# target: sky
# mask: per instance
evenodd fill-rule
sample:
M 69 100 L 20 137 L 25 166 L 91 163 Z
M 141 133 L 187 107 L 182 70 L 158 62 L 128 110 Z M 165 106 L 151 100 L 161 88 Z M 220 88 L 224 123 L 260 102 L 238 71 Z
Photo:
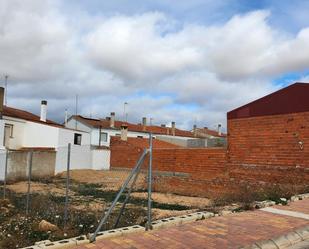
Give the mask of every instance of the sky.
M 70 114 L 75 114 L 76 96 L 78 94 L 78 114 L 95 118 L 104 118 L 114 111 L 118 120 L 124 120 L 124 102 L 128 103 L 125 108 L 129 122 L 140 122 L 144 116 L 152 120 L 152 124 L 169 124 L 174 120 L 178 128 L 191 129 L 194 123 L 201 127 L 215 128 L 220 122 L 226 128 L 226 113 L 231 110 L 286 86 L 296 81 L 309 82 L 309 1 L 241 0 L 176 0 L 116 0 L 112 1 L 90 0 L 0 0 L 0 85 L 4 85 L 4 75 L 8 75 L 7 106 L 23 109 L 39 114 L 41 100 L 48 100 L 48 118 L 63 122 L 66 108 Z

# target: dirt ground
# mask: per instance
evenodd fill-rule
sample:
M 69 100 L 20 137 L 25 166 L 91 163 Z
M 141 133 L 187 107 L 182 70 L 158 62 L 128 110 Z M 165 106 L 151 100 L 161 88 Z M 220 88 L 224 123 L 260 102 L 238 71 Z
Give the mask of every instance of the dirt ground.
M 152 200 L 161 203 L 162 203 L 181 205 L 189 207 L 202 209 L 212 204 L 211 200 L 207 198 L 192 197 L 173 194 L 157 193 L 152 193 Z M 136 198 L 140 198 L 145 199 L 147 198 L 147 193 L 145 192 L 146 193 L 134 192 L 136 193 L 132 193 L 132 196 Z
M 74 171 L 70 171 L 70 178 L 74 181 L 85 183 L 98 184 L 102 185 L 105 189 L 116 190 L 117 190 L 121 187 L 125 180 L 128 176 L 130 172 L 129 171 L 121 170 L 108 170 L 110 171 L 104 170 L 72 170 Z M 137 181 L 136 182 L 136 189 L 144 187 L 146 176 L 144 173 L 140 173 Z M 58 173 L 56 177 L 62 178 L 66 178 L 66 172 Z
M 32 181 L 30 187 L 30 213 L 28 217 L 25 213 L 26 208 L 26 199 L 28 187 L 28 182 L 24 181 L 14 183 L 7 185 L 8 199 L 8 204 L 0 205 L 1 210 L 0 215 L 0 248 L 12 249 L 21 246 L 29 246 L 34 244 L 34 242 L 46 239 L 57 240 L 77 236 L 91 232 L 95 229 L 102 215 L 114 199 L 122 185 L 128 176 L 129 171 L 118 171 L 74 170 L 70 172 L 69 213 L 68 225 L 64 225 L 65 221 L 64 218 L 66 177 L 66 173 L 59 174 L 51 179 L 47 179 L 40 181 Z M 210 200 L 206 198 L 190 197 L 172 194 L 154 193 L 152 195 L 153 205 L 152 214 L 153 220 L 186 214 L 200 210 L 205 210 L 212 204 Z M 147 176 L 141 172 L 134 188 L 119 224 L 119 227 L 137 224 L 144 225 L 146 221 L 147 213 L 147 192 L 145 182 Z M 122 194 L 109 220 L 105 225 L 104 229 L 109 229 L 113 228 L 121 207 L 126 197 L 126 194 Z M 56 231 L 39 231 L 38 224 L 43 220 L 55 224 L 59 229 Z

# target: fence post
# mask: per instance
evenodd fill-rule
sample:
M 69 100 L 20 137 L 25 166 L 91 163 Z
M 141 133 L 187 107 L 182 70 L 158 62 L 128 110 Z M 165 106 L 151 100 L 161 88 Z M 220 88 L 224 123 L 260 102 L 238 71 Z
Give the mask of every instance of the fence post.
M 152 191 L 152 154 L 153 146 L 152 133 L 150 133 L 149 136 L 149 159 L 148 176 L 148 208 L 147 221 L 146 230 L 148 230 L 152 229 L 151 223 L 152 223 L 151 211 L 152 203 L 151 195 Z
M 66 188 L 65 205 L 64 222 L 65 227 L 68 219 L 68 196 L 69 188 L 70 172 L 70 164 L 71 148 L 71 143 L 69 143 L 68 146 L 67 160 L 67 164 L 66 181 Z
M 28 158 L 28 165 L 29 169 L 28 174 L 28 186 L 27 195 L 26 210 L 26 214 L 27 216 L 29 212 L 30 198 L 30 189 L 31 181 L 32 167 L 33 151 L 30 151 L 28 155 L 29 155 Z
M 5 157 L 6 155 L 5 162 L 5 167 L 4 182 L 3 197 L 4 200 L 6 197 L 6 190 L 7 176 L 7 172 L 8 160 L 8 156 L 9 152 L 8 154 L 8 149 L 6 149 L 6 152 Z

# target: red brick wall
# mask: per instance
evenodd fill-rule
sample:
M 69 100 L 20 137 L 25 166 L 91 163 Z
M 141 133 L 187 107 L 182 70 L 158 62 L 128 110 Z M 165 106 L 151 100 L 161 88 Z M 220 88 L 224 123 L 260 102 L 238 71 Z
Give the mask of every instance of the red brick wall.
M 232 119 L 228 120 L 228 165 L 230 178 L 237 180 L 243 180 L 251 182 L 272 183 L 289 183 L 293 184 L 304 183 L 309 183 L 309 112 L 299 113 L 279 115 L 265 116 L 248 118 Z
M 199 149 L 165 148 L 158 146 L 153 150 L 153 167 L 155 171 L 164 172 L 169 172 L 169 174 L 155 174 L 155 190 L 172 192 L 191 195 L 204 196 L 217 195 L 241 188 L 250 186 L 254 189 L 272 184 L 278 184 L 284 186 L 309 186 L 309 112 L 301 113 L 234 119 L 228 120 L 228 149 Z M 143 150 L 138 144 L 132 144 L 119 141 L 115 141 L 111 146 L 111 168 L 133 167 Z
M 153 150 L 154 190 L 162 192 L 169 192 L 188 195 L 199 196 L 209 196 L 221 190 L 221 193 L 224 186 L 223 182 L 227 180 L 226 161 L 226 150 L 222 148 L 205 148 L 197 149 L 175 148 L 161 148 L 157 146 Z M 113 140 L 111 148 L 111 169 L 122 168 L 133 168 L 142 153 L 143 149 L 134 144 L 117 140 Z M 146 169 L 148 162 L 148 158 L 147 156 L 143 169 Z

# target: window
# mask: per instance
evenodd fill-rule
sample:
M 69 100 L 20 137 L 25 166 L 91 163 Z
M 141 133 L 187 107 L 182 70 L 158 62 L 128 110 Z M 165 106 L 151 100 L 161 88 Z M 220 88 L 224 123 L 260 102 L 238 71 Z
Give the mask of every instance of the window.
M 138 134 L 137 138 L 143 138 L 143 136 L 139 136 Z
M 74 144 L 77 145 L 81 145 L 82 135 L 77 133 L 74 133 Z
M 11 138 L 13 138 L 13 125 L 11 124 L 5 124 L 5 126 L 6 134 Z
M 101 132 L 100 137 L 100 142 L 107 142 L 107 138 L 108 134 L 105 132 Z
M 115 136 L 121 136 L 121 134 L 117 133 L 116 132 Z

